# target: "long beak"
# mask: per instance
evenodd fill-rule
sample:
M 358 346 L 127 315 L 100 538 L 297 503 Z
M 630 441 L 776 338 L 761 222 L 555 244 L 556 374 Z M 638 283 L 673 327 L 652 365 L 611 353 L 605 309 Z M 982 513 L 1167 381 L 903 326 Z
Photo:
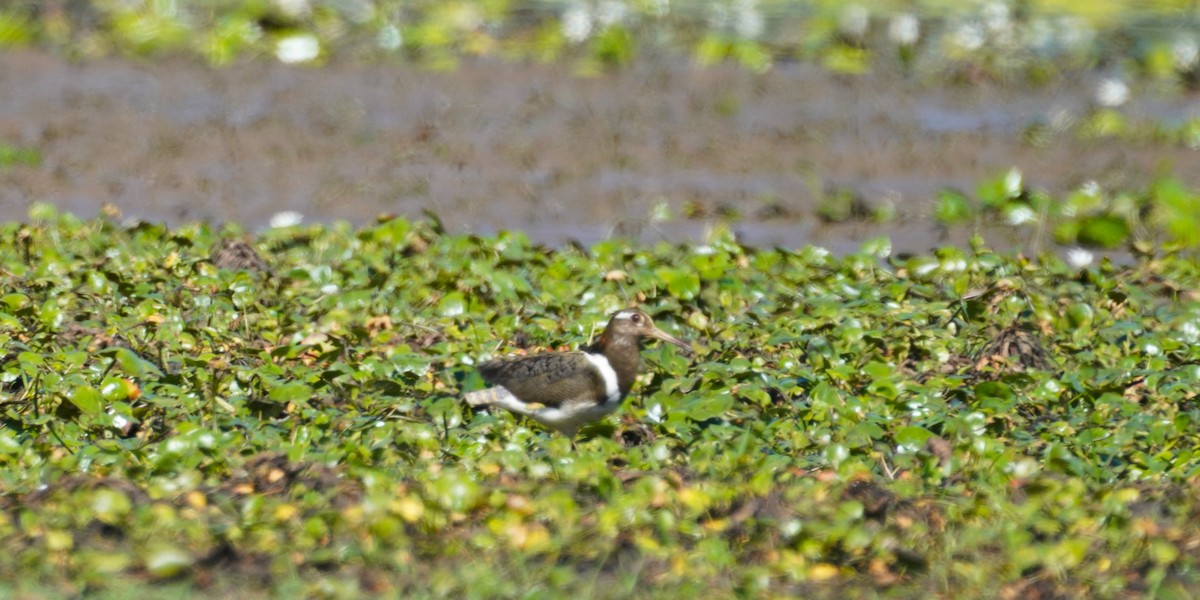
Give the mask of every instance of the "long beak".
M 655 327 L 647 332 L 649 336 L 672 344 L 684 350 L 686 354 L 691 355 L 695 352 L 689 344 Z

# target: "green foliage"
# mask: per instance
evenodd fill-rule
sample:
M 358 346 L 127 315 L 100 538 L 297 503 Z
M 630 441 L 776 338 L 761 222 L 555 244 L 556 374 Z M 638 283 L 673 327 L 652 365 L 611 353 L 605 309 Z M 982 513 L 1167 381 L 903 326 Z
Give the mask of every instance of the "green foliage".
M 6 144 L 0 144 L 0 169 L 17 165 L 38 166 L 41 162 L 41 154 L 37 149 L 11 146 Z
M 454 69 L 464 57 L 498 57 L 543 62 L 566 61 L 586 75 L 628 64 L 635 56 L 673 52 L 707 64 L 730 61 L 760 73 L 780 62 L 802 60 L 851 77 L 884 68 L 964 82 L 997 81 L 1043 84 L 1072 71 L 1088 69 L 1121 55 L 1121 71 L 1157 84 L 1188 84 L 1196 70 L 1186 42 L 1200 31 L 1182 3 L 1148 3 L 1132 0 L 1095 4 L 1040 0 L 1021 4 L 1020 9 L 1001 3 L 849 3 L 814 0 L 799 2 L 659 2 L 516 2 L 508 0 L 309 2 L 275 2 L 263 0 L 85 0 L 45 4 L 28 0 L 7 4 L 0 12 L 0 47 L 48 44 L 71 56 L 92 57 L 116 52 L 141 56 L 188 52 L 221 66 L 243 57 L 280 56 L 279 44 L 296 35 L 318 44 L 320 52 L 282 60 L 323 60 L 331 56 L 389 57 L 413 60 L 432 69 Z M 1100 109 L 1079 126 L 1086 136 L 1128 135 L 1137 131 L 1118 110 Z
M 972 208 L 967 198 L 961 193 L 950 190 L 944 190 L 938 194 L 935 205 L 934 216 L 939 222 L 948 225 L 952 225 L 967 221 L 972 217 Z
M 34 25 L 23 15 L 18 12 L 7 10 L 0 10 L 0 48 L 17 47 L 24 46 L 32 42 L 34 38 Z
M 324 595 L 520 596 L 554 585 L 563 595 L 587 596 L 884 594 L 912 595 L 1016 593 L 1035 583 L 1062 595 L 1153 589 L 1166 594 L 1195 587 L 1198 452 L 1200 305 L 1181 291 L 1200 287 L 1195 259 L 1167 252 L 1121 269 L 1107 263 L 1079 272 L 1048 256 L 1040 264 L 1001 257 L 980 246 L 885 262 L 882 241 L 840 260 L 818 249 L 750 251 L 719 230 L 706 245 L 637 247 L 615 239 L 586 250 L 540 248 L 521 235 L 448 236 L 432 224 L 396 219 L 358 230 L 342 225 L 274 229 L 252 241 L 274 274 L 217 267 L 208 257 L 220 239 L 245 235 L 239 229 L 83 221 L 36 204 L 27 224 L 0 225 L 0 335 L 8 358 L 0 368 L 0 507 L 0 593 L 161 593 L 177 585 Z M 532 351 L 587 342 L 609 313 L 635 300 L 699 351 L 692 361 L 667 345 L 647 345 L 645 373 L 620 411 L 570 441 L 504 411 L 473 411 L 458 399 L 459 390 L 481 386 L 472 362 L 522 346 Z
M 1177 181 L 1168 179 L 1159 182 L 1151 189 L 1151 201 L 1157 212 L 1156 217 L 1161 226 L 1174 241 L 1190 247 L 1200 246 L 1200 196 L 1186 189 Z

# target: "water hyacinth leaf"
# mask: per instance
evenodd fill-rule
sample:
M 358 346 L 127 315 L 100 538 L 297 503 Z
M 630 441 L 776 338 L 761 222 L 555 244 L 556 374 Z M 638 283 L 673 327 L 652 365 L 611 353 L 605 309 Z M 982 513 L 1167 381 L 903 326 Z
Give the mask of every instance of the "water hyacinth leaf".
M 1085 219 L 1078 233 L 1078 239 L 1080 243 L 1099 246 L 1105 248 L 1116 248 L 1126 241 L 1130 233 L 1129 224 L 1124 218 L 1114 215 L 1100 215 Z
M 815 411 L 818 410 L 835 410 L 844 404 L 838 391 L 827 383 L 822 381 L 812 388 L 810 394 L 811 403 Z
M 443 297 L 438 304 L 440 315 L 447 317 L 454 317 L 462 315 L 467 312 L 467 301 L 464 295 L 459 292 L 453 292 Z
M 0 453 L 11 455 L 15 454 L 21 451 L 22 447 L 20 443 L 12 432 L 6 429 L 4 430 L 0 430 Z
M 670 267 L 663 267 L 655 270 L 655 276 L 666 286 L 667 290 L 673 297 L 683 300 L 689 300 L 695 297 L 700 291 L 700 279 L 698 274 L 690 269 L 682 269 Z
M 127 495 L 118 490 L 105 488 L 96 491 L 92 497 L 91 508 L 94 515 L 100 521 L 111 525 L 119 522 L 132 511 L 132 503 Z
M 6 305 L 10 311 L 17 311 L 30 305 L 30 299 L 28 295 L 21 293 L 8 293 L 0 297 L 0 302 Z
M 1016 397 L 1014 392 L 1008 384 L 996 381 L 988 381 L 978 384 L 975 388 L 975 393 L 978 400 L 982 403 L 994 402 L 1007 403 L 1014 401 Z
M 961 193 L 950 190 L 944 190 L 938 194 L 934 210 L 935 218 L 940 222 L 947 225 L 952 225 L 963 222 L 972 217 L 971 206 L 968 199 Z
M 272 385 L 268 393 L 268 397 L 271 401 L 281 403 L 293 402 L 296 403 L 304 402 L 312 398 L 314 393 L 312 387 L 302 382 L 293 381 L 289 382 L 283 382 Z
M 97 355 L 115 359 L 123 372 L 131 377 L 142 378 L 163 374 L 158 366 L 151 362 L 146 360 L 128 348 L 120 346 L 114 346 L 99 351 Z
M 1185 189 L 1179 181 L 1168 178 L 1156 182 L 1151 191 L 1157 213 L 1157 220 L 1175 240 L 1189 247 L 1200 246 L 1200 194 Z
M 461 423 L 461 403 L 455 398 L 440 398 L 429 405 L 426 411 L 436 424 L 441 427 L 458 427 Z
M 1066 314 L 1068 321 L 1072 328 L 1077 329 L 1090 329 L 1096 313 L 1090 305 L 1082 303 L 1073 303 L 1067 309 Z
M 174 545 L 165 543 L 154 543 L 144 553 L 144 565 L 148 573 L 153 577 L 163 579 L 173 577 L 190 568 L 194 561 L 193 557 L 185 550 Z
M 374 241 L 394 249 L 401 249 L 402 244 L 407 241 L 407 237 L 412 229 L 412 224 L 407 220 L 401 217 L 396 218 L 392 218 L 380 224 L 371 230 Z
M 997 210 L 1020 195 L 1023 189 L 1022 176 L 1020 171 L 1014 168 L 985 181 L 978 186 L 976 192 L 981 203 L 988 208 Z
M 64 312 L 56 299 L 50 299 L 43 303 L 39 315 L 42 325 L 51 330 L 57 330 L 62 324 L 64 317 Z
M 37 367 L 42 366 L 46 363 L 43 357 L 40 353 L 24 351 L 19 353 L 17 356 L 18 362 L 23 365 L 31 367 Z
M 925 444 L 934 434 L 924 427 L 909 425 L 901 428 L 895 434 L 895 440 L 898 445 L 915 449 L 923 447 Z
M 479 486 L 471 477 L 461 470 L 446 470 L 429 483 L 429 492 L 435 502 L 444 509 L 455 512 L 464 512 L 474 507 L 479 498 Z
M 103 397 L 100 391 L 91 386 L 85 385 L 76 386 L 68 397 L 69 401 L 82 412 L 87 415 L 96 415 L 101 413 L 103 409 Z
M 104 380 L 100 389 L 100 393 L 107 402 L 115 402 L 136 399 L 140 396 L 140 389 L 135 383 L 128 379 L 115 377 L 109 377 Z
M 684 401 L 683 407 L 688 417 L 697 421 L 705 421 L 720 417 L 733 406 L 733 396 L 727 393 L 716 394 L 694 395 Z

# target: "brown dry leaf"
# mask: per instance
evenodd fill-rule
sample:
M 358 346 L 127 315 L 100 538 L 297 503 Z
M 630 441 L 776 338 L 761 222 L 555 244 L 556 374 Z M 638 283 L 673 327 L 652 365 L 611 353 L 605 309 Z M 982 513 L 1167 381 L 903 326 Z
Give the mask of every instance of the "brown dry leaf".
M 873 578 L 876 585 L 884 587 L 893 585 L 899 581 L 899 577 L 890 567 L 887 562 L 879 558 L 871 559 L 868 567 L 868 571 Z
M 941 465 L 946 465 L 951 461 L 953 453 L 951 444 L 946 440 L 938 436 L 932 436 L 926 441 L 925 449 L 932 455 L 938 458 Z
M 392 321 L 388 315 L 379 316 L 368 318 L 365 323 L 365 326 L 368 331 L 373 334 L 383 331 L 390 331 L 393 327 Z

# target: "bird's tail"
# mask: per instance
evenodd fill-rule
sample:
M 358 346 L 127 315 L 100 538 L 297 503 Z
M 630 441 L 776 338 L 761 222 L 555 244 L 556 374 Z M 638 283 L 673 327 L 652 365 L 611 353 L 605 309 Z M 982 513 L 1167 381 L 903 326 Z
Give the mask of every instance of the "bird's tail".
M 494 404 L 500 400 L 502 396 L 509 395 L 511 393 L 500 385 L 495 387 L 477 390 L 464 394 L 463 398 L 468 405 L 473 406 L 482 406 Z

